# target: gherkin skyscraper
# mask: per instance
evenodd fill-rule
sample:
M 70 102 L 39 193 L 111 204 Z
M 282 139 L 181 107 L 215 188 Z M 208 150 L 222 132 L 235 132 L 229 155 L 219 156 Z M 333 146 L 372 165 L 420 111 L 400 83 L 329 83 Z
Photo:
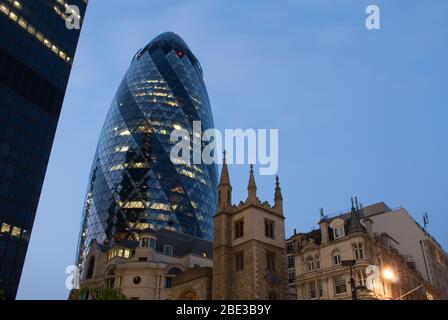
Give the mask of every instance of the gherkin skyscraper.
M 200 64 L 185 42 L 176 33 L 168 32 L 158 36 L 135 55 L 127 72 L 124 77 L 112 102 L 101 133 L 92 167 L 83 213 L 78 252 L 78 259 L 82 260 L 92 240 L 102 243 L 135 239 L 135 232 L 149 228 L 155 230 L 163 228 L 209 240 L 212 238 L 212 217 L 216 208 L 216 196 L 217 170 L 216 165 L 190 164 L 181 161 L 173 163 L 170 159 L 170 151 L 174 143 L 170 142 L 170 135 L 173 130 L 183 128 L 193 134 L 193 121 L 201 121 L 203 131 L 214 127 L 210 104 Z

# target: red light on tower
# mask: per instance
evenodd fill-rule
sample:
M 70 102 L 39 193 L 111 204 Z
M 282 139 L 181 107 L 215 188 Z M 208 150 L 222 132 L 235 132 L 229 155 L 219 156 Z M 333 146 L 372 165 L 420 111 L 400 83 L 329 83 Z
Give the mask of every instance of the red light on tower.
M 176 51 L 176 52 L 178 56 L 178 57 L 182 58 L 185 54 L 183 50 L 179 49 L 177 50 Z

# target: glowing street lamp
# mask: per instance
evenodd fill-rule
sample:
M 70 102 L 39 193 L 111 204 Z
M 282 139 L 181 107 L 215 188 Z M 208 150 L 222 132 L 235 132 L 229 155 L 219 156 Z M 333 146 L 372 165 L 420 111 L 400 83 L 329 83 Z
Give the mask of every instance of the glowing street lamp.
M 382 274 L 384 278 L 385 279 L 390 281 L 394 281 L 395 279 L 395 274 L 393 270 L 389 268 L 387 268 L 383 270 Z

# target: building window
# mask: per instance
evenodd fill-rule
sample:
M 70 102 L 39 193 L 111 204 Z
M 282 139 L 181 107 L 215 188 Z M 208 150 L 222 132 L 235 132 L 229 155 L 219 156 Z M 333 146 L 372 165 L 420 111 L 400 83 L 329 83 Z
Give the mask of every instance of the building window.
M 308 283 L 309 299 L 316 299 L 317 297 L 316 282 L 314 281 L 312 281 Z
M 315 260 L 316 269 L 319 270 L 321 269 L 320 262 L 320 258 L 321 257 L 317 256 L 316 255 Z
M 356 260 L 360 260 L 364 259 L 363 248 L 362 243 L 359 243 L 354 245 L 355 258 Z
M 244 220 L 240 220 L 235 223 L 235 239 L 237 239 L 243 237 L 244 233 Z
M 106 280 L 106 288 L 114 288 L 115 286 L 115 273 L 113 269 L 107 273 Z
M 288 272 L 288 279 L 289 283 L 294 283 L 295 281 L 295 270 L 293 269 L 289 269 Z
M 344 225 L 339 225 L 341 226 L 338 226 L 333 229 L 334 239 L 338 239 L 344 237 L 345 235 Z
M 170 256 L 174 255 L 173 254 L 173 247 L 169 245 L 164 245 L 164 254 Z
M 269 220 L 265 220 L 265 236 L 269 238 L 274 239 L 274 228 L 275 224 L 274 222 Z
M 341 263 L 341 257 L 339 253 L 334 253 L 333 256 L 333 264 L 336 265 L 340 265 Z
M 287 259 L 288 263 L 288 268 L 294 267 L 294 256 L 292 255 L 288 255 L 287 257 L 288 261 Z
M 11 226 L 9 224 L 3 223 L 1 229 L 0 233 L 1 231 L 1 233 L 5 233 L 9 234 Z
M 275 253 L 269 251 L 266 253 L 267 265 L 267 271 L 274 272 L 275 272 Z
M 140 284 L 141 282 L 141 277 L 137 276 L 136 275 L 133 279 L 133 283 L 136 285 Z
M 342 294 L 347 292 L 347 289 L 345 277 L 341 275 L 342 276 L 336 276 L 334 279 L 335 293 L 338 294 Z
M 321 281 L 319 280 L 317 281 L 318 285 L 318 293 L 319 297 L 323 297 L 323 286 Z
M 293 253 L 293 242 L 291 241 L 287 243 L 286 246 L 287 253 Z
M 198 264 L 194 264 L 194 268 L 200 268 L 200 265 Z
M 155 249 L 156 245 L 156 240 L 152 238 L 143 238 L 141 241 L 141 247 L 149 247 Z
M 315 267 L 315 263 L 313 258 L 312 257 L 308 257 L 310 258 L 307 258 L 307 271 L 309 272 L 314 271 Z
M 202 251 L 201 255 L 203 258 L 207 258 L 208 257 L 208 253 L 206 251 Z
M 240 252 L 236 254 L 235 255 L 235 267 L 236 271 L 240 271 L 244 269 L 244 252 Z
M 165 280 L 165 288 L 171 288 L 172 286 L 172 282 L 173 278 L 171 277 L 166 277 Z
M 366 286 L 366 277 L 365 270 L 359 270 L 357 271 L 357 275 L 358 285 L 361 286 Z
M 95 258 L 96 257 L 92 256 L 89 261 L 87 272 L 87 276 L 86 277 L 87 279 L 91 279 L 92 278 L 94 274 L 95 262 Z

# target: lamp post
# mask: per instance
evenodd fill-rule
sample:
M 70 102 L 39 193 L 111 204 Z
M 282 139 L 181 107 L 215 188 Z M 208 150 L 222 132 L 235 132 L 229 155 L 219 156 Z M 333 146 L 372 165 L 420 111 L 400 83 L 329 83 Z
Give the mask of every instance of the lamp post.
M 349 267 L 350 273 L 350 281 L 352 297 L 352 300 L 357 300 L 357 289 L 354 277 L 353 270 L 353 266 L 355 265 L 356 261 L 357 260 L 344 260 L 340 262 L 343 265 Z

